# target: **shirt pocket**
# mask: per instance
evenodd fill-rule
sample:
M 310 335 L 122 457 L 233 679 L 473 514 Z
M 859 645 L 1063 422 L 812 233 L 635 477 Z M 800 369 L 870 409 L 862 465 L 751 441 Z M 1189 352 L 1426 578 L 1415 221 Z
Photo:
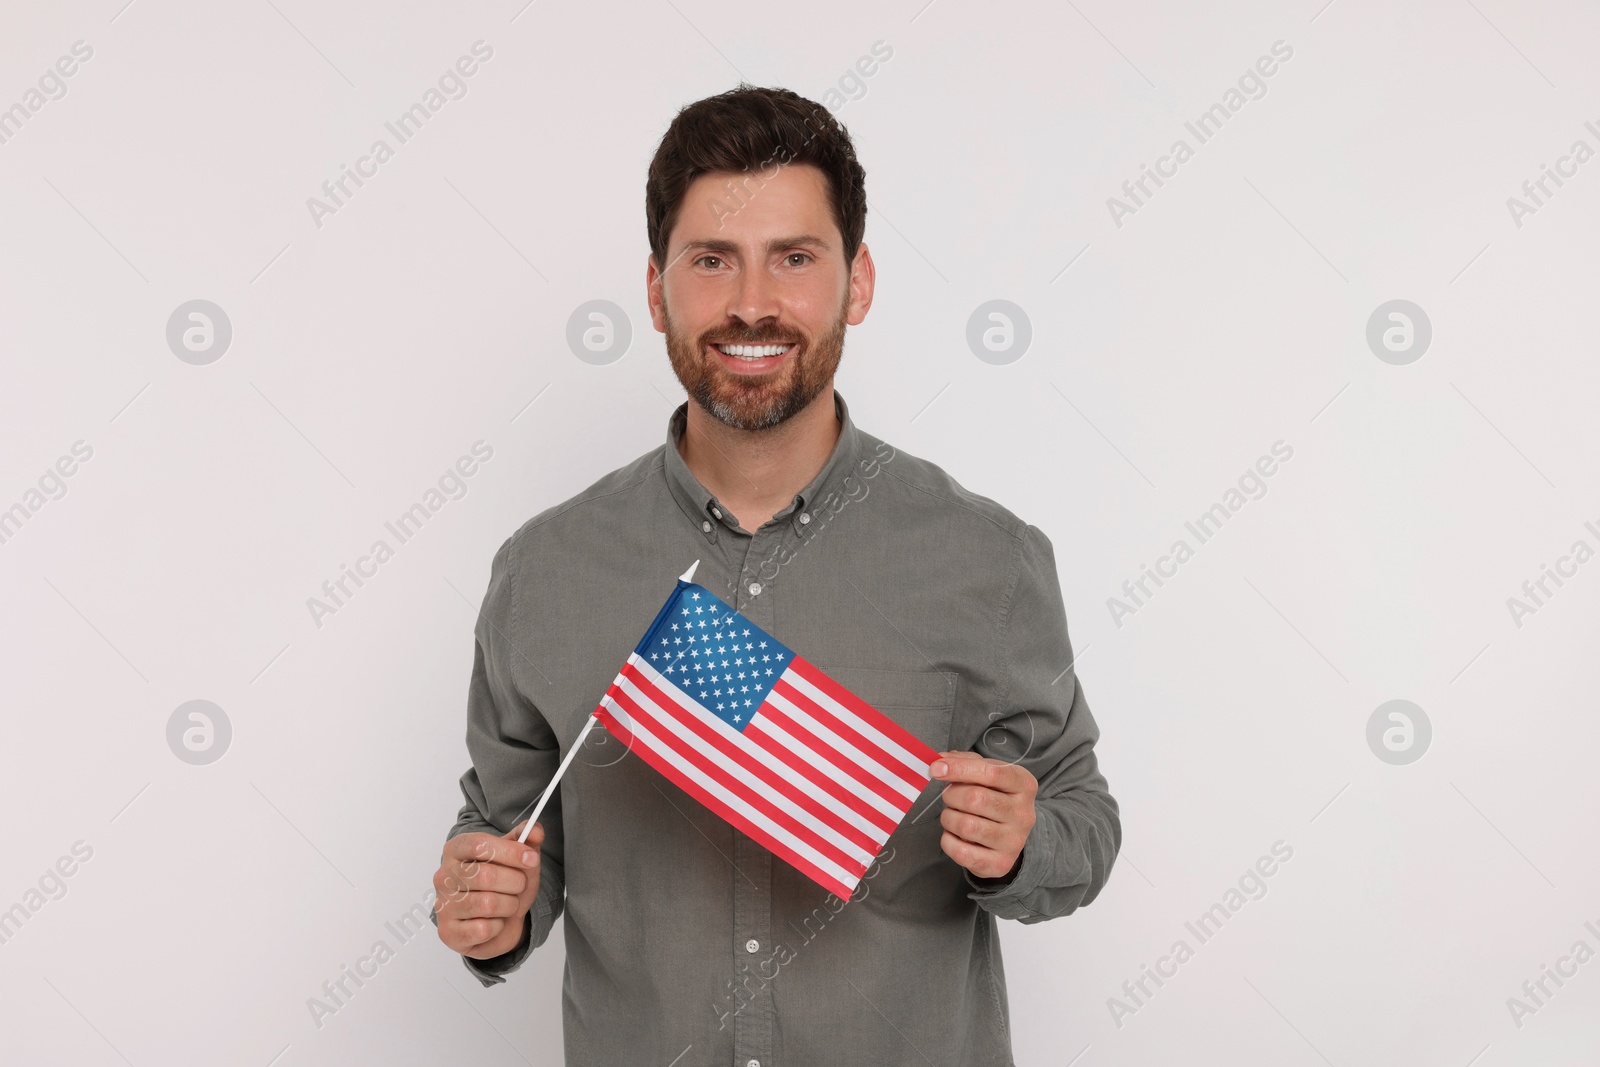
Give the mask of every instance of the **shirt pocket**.
M 823 672 L 909 732 L 937 752 L 948 749 L 958 676 L 955 672 L 928 670 L 893 670 L 813 664 Z

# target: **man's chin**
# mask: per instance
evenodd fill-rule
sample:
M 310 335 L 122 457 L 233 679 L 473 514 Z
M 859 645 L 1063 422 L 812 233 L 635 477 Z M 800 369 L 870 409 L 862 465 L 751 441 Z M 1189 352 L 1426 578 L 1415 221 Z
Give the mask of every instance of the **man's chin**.
M 719 397 L 713 397 L 710 403 L 701 405 L 705 411 L 718 421 L 732 428 L 750 431 L 769 429 L 786 419 L 779 404 L 752 404 L 744 402 L 729 402 Z
M 703 398 L 697 397 L 701 407 L 716 420 L 730 427 L 750 431 L 768 429 L 786 420 L 793 415 L 794 399 L 786 389 L 714 388 Z

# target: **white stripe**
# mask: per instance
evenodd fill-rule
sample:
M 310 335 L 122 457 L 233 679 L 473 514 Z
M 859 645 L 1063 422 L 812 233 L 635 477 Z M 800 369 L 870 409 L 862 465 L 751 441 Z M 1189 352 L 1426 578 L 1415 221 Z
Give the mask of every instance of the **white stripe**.
M 798 725 L 804 727 L 827 744 L 837 749 L 851 761 L 860 765 L 895 791 L 914 801 L 920 794 L 920 790 L 913 787 L 876 759 L 858 750 L 855 746 L 804 710 L 794 701 L 775 690 L 769 694 L 768 700 L 795 720 Z
M 663 708 L 630 679 L 624 677 L 619 680 L 619 688 L 660 723 L 662 729 L 670 732 L 697 753 L 707 762 L 719 768 L 728 776 L 749 788 L 826 842 L 864 865 L 869 865 L 875 856 L 848 839 L 772 787 L 751 771 L 717 749 L 675 718 L 668 709 Z M 667 690 L 665 695 L 670 699 L 678 699 L 684 695 Z M 746 741 L 738 746 L 744 750 L 752 746 Z M 695 714 L 697 719 L 704 722 L 709 716 Z M 693 715 L 695 707 L 692 703 L 688 709 Z
M 846 872 L 830 859 L 816 852 L 814 848 L 749 805 L 691 763 L 680 758 L 670 747 L 666 746 L 645 726 L 632 719 L 625 709 L 608 697 L 601 700 L 638 741 L 693 781 L 708 793 L 786 845 L 824 873 L 851 887 L 859 882 L 860 876 Z
M 895 822 L 902 818 L 909 806 L 898 808 L 878 794 L 838 767 L 800 739 L 792 735 L 770 716 L 761 714 L 748 726 L 745 732 L 760 731 L 770 737 L 780 746 L 798 756 L 848 792 Z M 882 835 L 875 827 L 872 832 L 875 840 Z
M 731 742 L 738 745 L 775 775 L 780 776 L 813 799 L 825 805 L 879 846 L 888 839 L 888 834 L 870 820 L 829 793 L 819 785 L 759 745 L 754 744 L 718 716 L 701 713 L 698 718 Z M 628 662 L 673 699 L 681 699 L 691 711 L 700 705 L 678 686 L 664 677 L 651 665 L 635 655 L 630 655 Z M 755 716 L 747 729 L 757 729 L 815 765 L 805 746 L 785 735 L 780 739 L 775 737 L 769 719 Z M 859 794 L 860 786 L 830 763 L 831 777 L 853 794 Z M 896 822 L 904 813 L 886 805 L 873 793 L 877 808 Z
M 848 725 L 879 746 L 913 772 L 925 778 L 928 776 L 928 764 L 921 761 L 901 744 L 882 732 L 878 727 L 864 719 L 858 713 L 836 700 L 793 669 L 791 665 L 782 678 L 823 708 L 832 712 Z

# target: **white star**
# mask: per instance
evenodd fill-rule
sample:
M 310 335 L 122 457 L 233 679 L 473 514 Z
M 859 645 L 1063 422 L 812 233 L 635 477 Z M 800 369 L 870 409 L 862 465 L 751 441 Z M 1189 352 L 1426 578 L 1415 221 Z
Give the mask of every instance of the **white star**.
M 744 701 L 745 706 L 751 706 L 752 702 L 751 700 L 747 699 Z
M 763 640 L 760 643 L 760 647 L 763 649 L 767 647 L 767 642 Z
M 700 597 L 700 593 L 692 593 L 690 597 L 694 600 L 698 600 Z
M 733 717 L 733 721 L 738 722 L 742 720 L 742 716 L 736 714 Z

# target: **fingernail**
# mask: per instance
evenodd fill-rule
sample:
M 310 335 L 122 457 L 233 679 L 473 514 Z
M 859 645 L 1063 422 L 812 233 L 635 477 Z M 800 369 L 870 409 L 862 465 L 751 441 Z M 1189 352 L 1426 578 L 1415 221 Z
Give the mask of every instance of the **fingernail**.
M 530 850 L 524 853 L 522 862 L 525 866 L 532 867 L 537 865 L 539 857 L 538 851 Z
M 932 777 L 942 777 L 947 773 L 948 767 L 947 763 L 942 760 L 932 763 Z

